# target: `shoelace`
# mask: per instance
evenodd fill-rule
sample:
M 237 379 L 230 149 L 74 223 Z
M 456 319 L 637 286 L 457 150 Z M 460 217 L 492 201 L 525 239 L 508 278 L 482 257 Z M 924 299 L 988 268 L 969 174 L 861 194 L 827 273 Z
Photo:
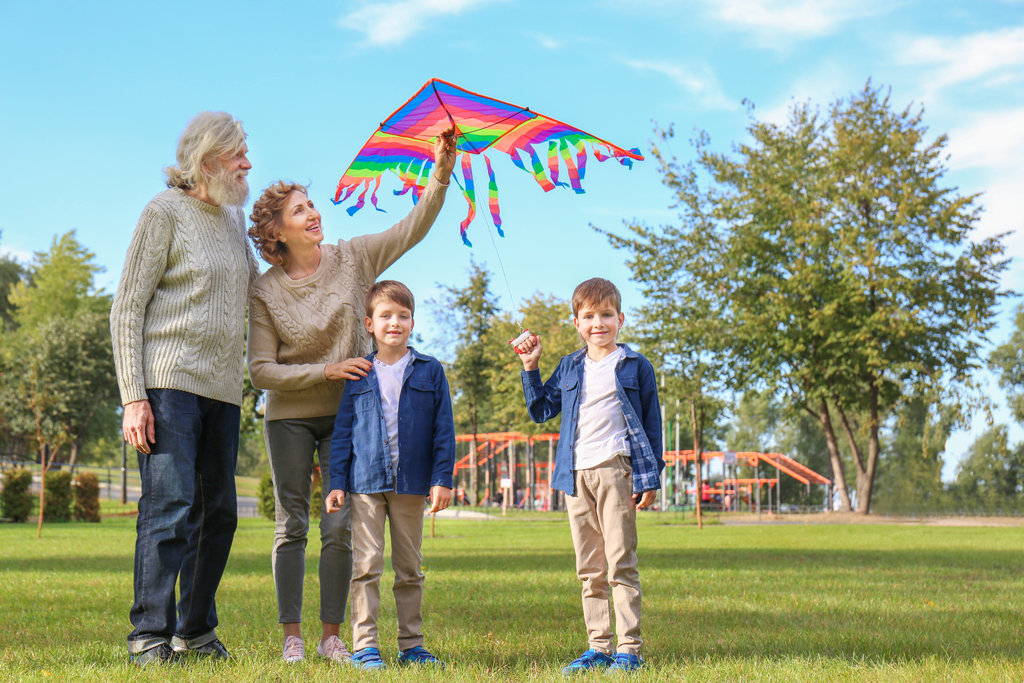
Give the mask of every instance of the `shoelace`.
M 288 636 L 286 639 L 283 654 L 283 659 L 287 660 L 298 659 L 304 659 L 304 644 L 301 638 L 294 636 Z

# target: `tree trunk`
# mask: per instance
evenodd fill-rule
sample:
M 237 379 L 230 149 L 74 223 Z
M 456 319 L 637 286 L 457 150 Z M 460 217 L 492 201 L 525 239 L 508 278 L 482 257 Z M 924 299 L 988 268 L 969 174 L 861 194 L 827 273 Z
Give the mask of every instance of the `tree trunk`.
M 818 419 L 822 426 L 832 466 L 834 481 L 834 486 L 839 492 L 842 511 L 852 511 L 852 506 L 850 500 L 841 459 L 826 399 L 820 399 L 820 413 L 816 414 L 808 408 L 808 412 Z
M 873 492 L 873 486 L 879 455 L 879 450 L 878 390 L 874 382 L 872 382 L 870 392 L 870 416 L 868 450 L 868 455 L 865 472 L 863 478 L 858 477 L 858 496 L 857 513 L 870 514 L 871 497 Z

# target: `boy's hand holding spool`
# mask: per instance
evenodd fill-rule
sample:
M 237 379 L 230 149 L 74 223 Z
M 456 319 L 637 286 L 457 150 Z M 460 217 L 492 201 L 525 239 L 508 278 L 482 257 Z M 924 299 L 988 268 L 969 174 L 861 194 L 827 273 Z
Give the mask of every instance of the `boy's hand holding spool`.
M 536 370 L 539 366 L 539 360 L 542 350 L 542 346 L 540 340 L 539 335 L 531 335 L 528 330 L 511 342 L 516 353 L 519 354 L 524 366 L 524 370 Z

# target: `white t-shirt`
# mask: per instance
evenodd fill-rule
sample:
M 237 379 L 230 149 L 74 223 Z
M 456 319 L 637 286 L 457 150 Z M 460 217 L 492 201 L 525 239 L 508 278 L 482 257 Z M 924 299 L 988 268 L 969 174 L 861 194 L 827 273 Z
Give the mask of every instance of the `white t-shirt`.
M 620 347 L 600 361 L 593 361 L 587 356 L 584 360 L 583 385 L 581 389 L 575 448 L 577 470 L 588 469 L 601 464 L 618 455 L 625 455 L 629 453 L 627 430 L 621 405 L 616 390 L 615 368 L 625 351 Z
M 394 473 L 397 474 L 397 470 L 399 454 L 398 433 L 398 407 L 405 369 L 411 360 L 412 354 L 408 350 L 405 355 L 393 364 L 389 365 L 374 358 L 374 367 L 380 388 L 382 410 L 385 421 L 391 458 Z

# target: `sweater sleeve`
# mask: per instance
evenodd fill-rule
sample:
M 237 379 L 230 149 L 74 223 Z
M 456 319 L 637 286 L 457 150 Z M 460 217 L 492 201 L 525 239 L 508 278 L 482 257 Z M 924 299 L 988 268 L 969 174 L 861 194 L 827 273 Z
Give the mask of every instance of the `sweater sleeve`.
M 327 382 L 324 363 L 299 364 L 283 364 L 278 362 L 277 355 L 279 338 L 265 303 L 257 292 L 250 300 L 249 309 L 249 326 L 247 346 L 248 369 L 253 386 L 259 389 L 282 390 L 297 390 L 304 389 Z
M 172 236 L 173 220 L 167 213 L 148 205 L 141 215 L 130 242 L 120 280 L 112 305 L 110 317 L 114 363 L 123 406 L 133 402 L 147 399 L 144 364 L 144 330 L 146 310 L 166 269 Z
M 354 249 L 364 254 L 364 265 L 373 272 L 369 273 L 372 282 L 401 256 L 425 237 L 443 205 L 446 191 L 446 186 L 440 184 L 432 174 L 428 184 L 416 205 L 406 217 L 387 230 L 374 234 L 358 236 L 351 241 Z

